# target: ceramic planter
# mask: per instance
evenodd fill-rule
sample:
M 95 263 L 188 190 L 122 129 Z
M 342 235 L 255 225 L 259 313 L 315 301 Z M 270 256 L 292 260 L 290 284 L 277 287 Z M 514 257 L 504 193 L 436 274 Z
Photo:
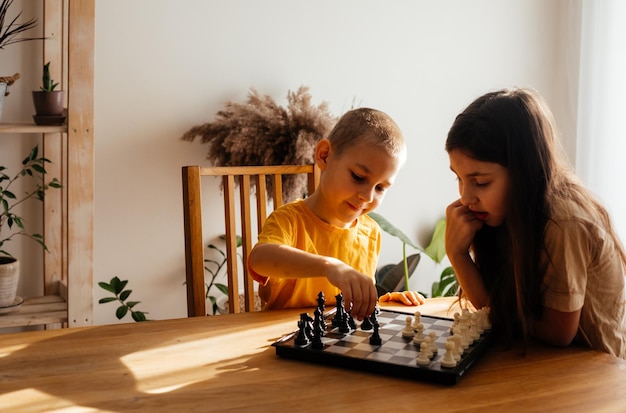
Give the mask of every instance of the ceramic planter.
M 1 256 L 0 259 L 0 308 L 4 308 L 12 306 L 15 304 L 20 273 L 19 266 L 19 261 L 13 257 Z
M 65 91 L 52 91 L 48 92 L 44 91 L 33 91 L 32 96 L 36 114 L 33 117 L 37 125 L 58 125 L 63 124 L 65 120 L 64 109 L 64 105 Z

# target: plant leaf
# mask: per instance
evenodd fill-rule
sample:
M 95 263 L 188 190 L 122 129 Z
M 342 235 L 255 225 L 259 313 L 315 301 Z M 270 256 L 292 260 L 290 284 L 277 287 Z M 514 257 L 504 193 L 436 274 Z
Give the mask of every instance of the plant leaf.
M 410 240 L 410 238 L 400 230 L 394 226 L 385 218 L 379 214 L 371 212 L 367 214 L 377 222 L 381 229 L 389 234 L 398 238 L 404 243 L 409 245 L 418 250 L 422 251 L 422 249 Z
M 127 313 L 129 308 L 123 305 L 119 307 L 118 307 L 116 311 L 116 317 L 121 320 Z
M 444 217 L 437 222 L 432 238 L 429 244 L 424 251 L 431 259 L 437 263 L 441 263 L 442 259 L 446 255 L 445 246 L 445 237 L 446 221 Z

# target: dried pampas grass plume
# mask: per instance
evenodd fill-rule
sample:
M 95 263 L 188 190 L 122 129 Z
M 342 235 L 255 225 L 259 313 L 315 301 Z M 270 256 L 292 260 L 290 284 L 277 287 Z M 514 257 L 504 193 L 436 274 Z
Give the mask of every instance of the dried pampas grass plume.
M 250 90 L 247 102 L 243 104 L 230 101 L 226 102 L 224 109 L 218 111 L 214 121 L 195 126 L 188 130 L 181 139 L 192 142 L 198 137 L 209 146 L 207 158 L 213 166 L 282 165 L 295 165 L 310 164 L 314 162 L 314 149 L 318 141 L 327 136 L 337 120 L 328 110 L 328 104 L 324 102 L 317 106 L 312 105 L 308 87 L 301 86 L 296 92 L 289 91 L 287 95 L 288 104 L 286 108 L 281 107 L 268 95 L 261 96 L 254 88 Z M 293 175 L 283 178 L 283 198 L 288 202 L 306 195 L 306 177 Z

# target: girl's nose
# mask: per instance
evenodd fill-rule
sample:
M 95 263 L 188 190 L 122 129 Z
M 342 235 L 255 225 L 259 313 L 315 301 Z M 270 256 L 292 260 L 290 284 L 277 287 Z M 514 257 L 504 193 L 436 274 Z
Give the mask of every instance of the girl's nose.
M 474 194 L 471 190 L 467 190 L 465 186 L 464 188 L 461 192 L 461 196 L 460 200 L 463 205 L 468 206 L 475 203 L 476 202 L 476 198 Z

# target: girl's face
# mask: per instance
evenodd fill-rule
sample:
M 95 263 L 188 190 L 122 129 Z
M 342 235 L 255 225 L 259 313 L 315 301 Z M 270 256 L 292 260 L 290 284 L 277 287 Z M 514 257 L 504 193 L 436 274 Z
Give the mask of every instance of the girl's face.
M 385 150 L 375 146 L 364 144 L 349 148 L 339 155 L 333 152 L 332 148 L 327 140 L 322 140 L 318 146 L 318 164 L 322 172 L 320 183 L 313 196 L 308 198 L 311 209 L 323 220 L 332 225 L 343 228 L 350 227 L 358 217 L 375 209 L 382 201 L 387 191 L 392 185 L 404 160 L 388 154 Z
M 461 203 L 474 213 L 475 217 L 490 226 L 497 227 L 503 224 L 507 214 L 510 183 L 508 169 L 497 163 L 479 161 L 469 157 L 457 149 L 449 152 L 450 168 L 457 175 Z

